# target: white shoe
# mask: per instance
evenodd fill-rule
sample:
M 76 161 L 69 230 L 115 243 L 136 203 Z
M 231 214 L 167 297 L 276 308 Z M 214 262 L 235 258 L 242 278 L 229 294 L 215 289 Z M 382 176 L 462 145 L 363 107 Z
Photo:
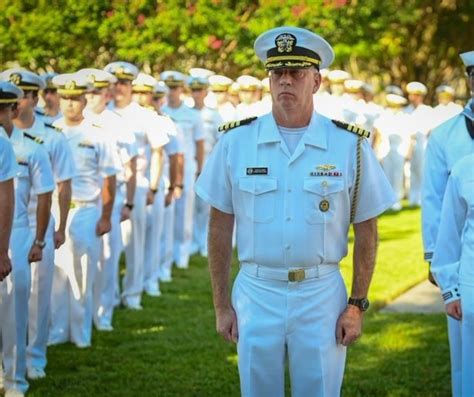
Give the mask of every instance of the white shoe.
M 27 375 L 28 379 L 32 380 L 41 379 L 46 377 L 46 373 L 45 373 L 44 369 L 37 367 L 30 367 L 32 368 L 27 368 Z
M 143 307 L 138 303 L 134 303 L 123 301 L 122 305 L 123 305 L 124 308 L 132 310 L 139 311 L 143 309 Z
M 91 347 L 91 344 L 89 343 L 85 343 L 81 342 L 79 343 L 75 343 L 76 347 L 80 349 L 85 349 Z
M 110 332 L 114 330 L 113 326 L 109 324 L 100 324 L 95 326 L 98 331 L 109 332 Z
M 12 390 L 6 390 L 5 395 L 5 397 L 24 397 L 24 393 L 20 392 L 22 391 L 14 390 L 14 389 Z
M 178 264 L 177 262 L 176 267 L 179 269 L 188 269 L 189 265 L 187 264 Z
M 0 394 L 3 394 L 4 392 L 4 378 L 3 371 L 0 367 Z
M 157 297 L 161 296 L 161 293 L 157 285 L 157 283 L 153 283 L 155 284 L 150 287 L 145 289 L 146 294 L 151 297 Z

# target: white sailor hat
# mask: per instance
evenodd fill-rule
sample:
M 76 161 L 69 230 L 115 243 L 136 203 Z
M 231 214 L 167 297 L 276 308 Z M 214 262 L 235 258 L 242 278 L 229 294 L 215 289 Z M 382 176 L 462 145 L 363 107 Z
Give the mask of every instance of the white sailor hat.
M 215 75 L 215 72 L 212 71 L 204 68 L 191 68 L 189 71 L 189 75 L 192 77 L 197 77 L 208 78 L 213 75 Z
M 191 90 L 199 90 L 206 89 L 209 85 L 209 83 L 208 78 L 204 77 L 194 77 L 192 76 L 188 78 L 188 86 L 189 86 Z
M 344 81 L 344 87 L 346 92 L 351 93 L 358 93 L 362 91 L 364 86 L 364 82 L 360 80 L 354 79 L 349 79 Z
M 267 70 L 286 68 L 306 68 L 314 65 L 317 69 L 329 67 L 334 59 L 334 53 L 332 48 L 328 42 L 317 34 L 305 29 L 294 27 L 285 26 L 269 30 L 261 34 L 256 40 L 254 46 L 255 51 L 259 59 L 263 62 Z
M 55 90 L 58 88 L 52 83 L 52 79 L 59 74 L 55 72 L 49 72 L 41 75 L 40 76 L 40 77 L 43 81 L 45 84 L 45 88 L 43 89 Z
M 138 93 L 153 93 L 155 86 L 156 85 L 158 81 L 152 76 L 151 75 L 140 72 L 135 80 L 132 81 L 133 92 Z
M 134 65 L 128 62 L 120 61 L 110 63 L 104 67 L 104 70 L 112 74 L 119 80 L 126 80 L 133 81 L 137 76 L 139 72 L 138 68 Z
M 165 82 L 166 85 L 170 88 L 179 87 L 183 87 L 185 83 L 186 77 L 184 74 L 177 71 L 165 71 L 160 74 L 160 79 Z
M 18 68 L 14 68 L 4 71 L 2 75 L 3 80 L 11 82 L 24 91 L 37 91 L 46 87 L 46 85 L 43 80 L 40 76 L 34 73 L 23 69 Z
M 0 81 L 0 104 L 8 104 L 17 103 L 21 99 L 22 99 L 24 95 L 23 90 L 14 84 L 8 81 Z
M 375 90 L 372 84 L 368 83 L 364 83 L 364 84 L 362 88 L 364 92 L 371 94 L 375 94 Z
M 86 68 L 78 71 L 77 74 L 84 77 L 90 85 L 94 88 L 106 88 L 113 84 L 117 82 L 117 77 L 110 73 L 100 69 L 92 68 Z
M 161 98 L 165 96 L 169 92 L 169 88 L 167 86 L 163 81 L 160 81 L 155 84 L 153 92 L 153 97 L 157 99 L 157 98 Z
M 407 99 L 402 96 L 395 94 L 387 94 L 385 98 L 386 98 L 387 105 L 391 107 L 401 107 L 406 105 L 407 103 Z
M 392 94 L 396 95 L 404 97 L 403 96 L 403 90 L 399 87 L 395 85 L 388 85 L 387 87 L 386 85 L 385 92 L 387 94 Z
M 264 92 L 266 93 L 270 92 L 270 86 L 269 77 L 267 77 L 261 80 L 261 85 L 263 89 Z
M 474 51 L 468 51 L 470 52 L 465 52 L 460 54 L 460 56 L 466 68 L 466 70 L 468 73 L 470 69 L 474 67 Z
M 426 95 L 427 93 L 427 87 L 423 84 L 419 82 L 414 81 L 407 84 L 406 89 L 407 93 L 410 94 Z
M 91 88 L 90 82 L 84 74 L 74 73 L 69 73 L 67 74 L 62 74 L 58 75 L 53 78 L 53 84 L 58 87 L 58 94 L 62 96 L 77 96 L 84 95 L 87 90 Z
M 260 80 L 252 76 L 248 75 L 241 75 L 243 76 L 238 77 L 236 81 L 238 83 L 239 87 L 239 91 L 256 91 L 256 90 L 261 88 L 261 84 Z
M 351 78 L 351 75 L 347 72 L 343 70 L 330 70 L 327 76 L 327 79 L 333 84 L 341 84 L 345 81 Z
M 329 73 L 329 69 L 325 68 L 321 68 L 319 72 L 322 78 L 327 78 L 327 77 Z
M 216 92 L 227 92 L 233 82 L 233 80 L 225 76 L 221 75 L 213 75 L 208 78 L 211 91 Z
M 438 86 L 436 89 L 436 94 L 440 96 L 454 97 L 455 95 L 455 91 L 451 86 L 445 84 Z

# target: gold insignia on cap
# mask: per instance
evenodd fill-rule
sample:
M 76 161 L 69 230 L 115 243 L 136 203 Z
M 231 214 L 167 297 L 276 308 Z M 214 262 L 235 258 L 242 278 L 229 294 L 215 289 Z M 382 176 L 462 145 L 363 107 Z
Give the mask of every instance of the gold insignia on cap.
M 76 81 L 72 80 L 67 82 L 66 81 L 65 88 L 67 90 L 75 90 L 77 86 Z
M 120 66 L 116 68 L 114 73 L 117 74 L 126 74 L 126 73 L 125 69 L 121 66 Z
M 14 74 L 11 74 L 9 79 L 11 83 L 15 84 L 16 85 L 20 85 L 22 81 L 22 77 L 21 74 L 17 73 L 12 73 Z
M 94 84 L 96 82 L 96 78 L 95 74 L 91 73 L 87 76 L 87 78 L 88 82 L 92 84 Z
M 279 35 L 275 38 L 275 43 L 277 47 L 277 51 L 280 53 L 288 53 L 292 52 L 297 40 L 295 36 L 289 33 L 283 33 Z

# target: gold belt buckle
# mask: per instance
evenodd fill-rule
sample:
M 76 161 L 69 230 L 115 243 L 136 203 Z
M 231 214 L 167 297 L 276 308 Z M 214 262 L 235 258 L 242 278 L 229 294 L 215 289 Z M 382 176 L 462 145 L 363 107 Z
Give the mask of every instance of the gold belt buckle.
M 76 204 L 74 201 L 70 201 L 70 203 L 69 208 L 72 209 L 76 208 L 77 205 Z
M 289 281 L 293 282 L 298 281 L 296 282 L 303 281 L 305 278 L 305 270 L 303 269 L 295 269 L 289 271 L 288 276 Z

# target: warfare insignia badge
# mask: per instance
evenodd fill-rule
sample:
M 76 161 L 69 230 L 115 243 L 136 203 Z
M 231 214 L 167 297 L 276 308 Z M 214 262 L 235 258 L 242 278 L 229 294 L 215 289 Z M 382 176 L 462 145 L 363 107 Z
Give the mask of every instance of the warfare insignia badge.
M 18 73 L 14 73 L 12 74 L 11 74 L 9 79 L 11 83 L 15 84 L 16 85 L 20 85 L 22 81 L 22 78 L 20 74 Z

